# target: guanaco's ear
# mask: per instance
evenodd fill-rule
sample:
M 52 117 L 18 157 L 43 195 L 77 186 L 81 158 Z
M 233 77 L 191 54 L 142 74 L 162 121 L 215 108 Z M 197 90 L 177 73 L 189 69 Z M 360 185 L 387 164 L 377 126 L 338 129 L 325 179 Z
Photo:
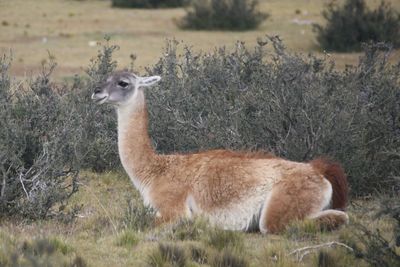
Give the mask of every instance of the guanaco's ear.
M 161 77 L 159 76 L 150 76 L 148 77 L 138 77 L 138 86 L 141 87 L 143 86 L 144 87 L 150 86 L 156 83 L 161 80 Z

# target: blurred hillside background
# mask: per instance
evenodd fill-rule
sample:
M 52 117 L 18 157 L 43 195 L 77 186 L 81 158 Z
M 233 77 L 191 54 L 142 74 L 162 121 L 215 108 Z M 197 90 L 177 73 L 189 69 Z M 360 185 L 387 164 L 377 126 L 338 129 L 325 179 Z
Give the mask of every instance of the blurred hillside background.
M 120 66 L 129 66 L 132 54 L 137 55 L 137 66 L 142 67 L 156 63 L 162 53 L 166 39 L 175 38 L 194 48 L 194 50 L 210 51 L 217 46 L 225 46 L 232 48 L 235 42 L 239 40 L 251 45 L 255 44 L 258 37 L 279 35 L 290 50 L 307 53 L 312 52 L 322 56 L 323 51 L 317 43 L 316 34 L 313 30 L 313 23 L 324 25 L 326 22 L 322 15 L 323 7 L 331 1 L 315 0 L 260 0 L 257 10 L 269 14 L 268 18 L 261 23 L 256 29 L 245 31 L 215 31 L 180 29 L 177 24 L 186 14 L 185 8 L 136 9 L 112 7 L 111 1 L 101 0 L 17 0 L 11 1 L 1 0 L 0 5 L 0 53 L 8 53 L 12 48 L 14 60 L 12 72 L 20 76 L 38 68 L 41 62 L 48 59 L 48 51 L 55 56 L 58 64 L 56 75 L 60 76 L 80 73 L 90 59 L 96 55 L 98 48 L 96 43 L 102 41 L 105 34 L 109 35 L 115 44 L 120 46 L 120 50 L 116 52 L 114 58 L 119 62 Z M 330 52 L 331 57 L 335 60 L 338 67 L 343 69 L 346 64 L 356 64 L 361 53 L 340 53 Z M 366 2 L 371 9 L 377 8 L 381 0 L 367 0 Z M 400 10 L 400 1 L 388 0 L 394 9 Z M 393 55 L 393 63 L 400 58 L 400 52 L 396 51 Z M 341 4 L 345 1 L 335 1 Z

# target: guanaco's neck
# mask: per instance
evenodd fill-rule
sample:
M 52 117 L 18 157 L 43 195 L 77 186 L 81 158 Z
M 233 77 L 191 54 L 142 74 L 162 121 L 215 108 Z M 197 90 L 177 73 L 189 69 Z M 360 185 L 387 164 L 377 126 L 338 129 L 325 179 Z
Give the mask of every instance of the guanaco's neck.
M 158 161 L 157 156 L 152 146 L 150 138 L 148 134 L 148 115 L 143 91 L 139 89 L 132 98 L 134 99 L 129 103 L 123 106 L 118 107 L 118 143 L 120 159 L 126 171 L 136 186 L 140 191 L 151 182 L 151 170 Z

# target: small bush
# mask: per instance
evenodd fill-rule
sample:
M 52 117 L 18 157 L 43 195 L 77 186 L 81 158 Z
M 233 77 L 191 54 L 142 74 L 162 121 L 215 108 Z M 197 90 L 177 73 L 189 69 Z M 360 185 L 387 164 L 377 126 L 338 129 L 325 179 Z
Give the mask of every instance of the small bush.
M 56 214 L 66 221 L 73 218 L 73 214 L 65 215 L 65 205 L 67 201 L 78 189 L 78 182 L 80 168 L 90 168 L 97 171 L 101 171 L 119 166 L 117 146 L 116 119 L 112 106 L 97 107 L 90 99 L 94 86 L 105 79 L 110 72 L 115 69 L 116 64 L 111 59 L 112 52 L 118 47 L 106 45 L 99 53 L 98 58 L 93 60 L 87 71 L 89 79 L 76 76 L 71 84 L 57 85 L 51 82 L 51 76 L 56 66 L 54 59 L 51 55 L 48 64 L 44 64 L 41 73 L 38 77 L 16 83 L 11 79 L 8 72 L 12 60 L 5 56 L 0 58 L 0 210 L 1 216 L 10 215 L 22 215 L 30 219 L 44 218 L 50 214 Z M 73 208 L 71 212 L 75 212 L 79 209 Z
M 202 0 L 198 1 L 192 1 L 191 6 L 187 9 L 187 13 L 179 25 L 183 28 L 189 29 L 222 30 L 248 30 L 257 28 L 268 16 L 267 14 L 257 11 L 258 4 L 258 0 Z
M 0 85 L 0 209 L 0 215 L 22 215 L 28 218 L 44 218 L 51 212 L 58 212 L 51 209 L 57 205 L 62 208 L 69 197 L 78 190 L 77 181 L 83 154 L 79 145 L 81 141 L 82 130 L 79 126 L 79 115 L 74 104 L 70 103 L 73 96 L 72 92 L 68 92 L 62 87 L 58 88 L 50 82 L 50 77 L 55 67 L 55 63 L 50 59 L 50 65 L 43 65 L 42 73 L 35 79 L 27 81 L 27 86 L 16 86 L 9 77 L 7 71 L 10 64 L 4 56 L 0 61 L 1 70 Z
M 179 7 L 183 6 L 186 0 L 112 0 L 112 6 L 114 7 L 129 8 L 157 8 L 162 7 L 160 8 L 173 7 Z
M 327 21 L 327 25 L 323 27 L 319 25 L 314 25 L 314 28 L 317 33 L 317 39 L 322 48 L 327 50 L 342 51 L 350 51 L 361 50 L 361 43 L 370 41 L 377 42 L 389 42 L 395 47 L 400 47 L 400 13 L 393 10 L 389 3 L 382 1 L 379 7 L 375 10 L 370 10 L 367 6 L 365 0 L 347 0 L 343 6 L 339 6 L 336 1 L 331 1 L 327 8 L 322 14 Z

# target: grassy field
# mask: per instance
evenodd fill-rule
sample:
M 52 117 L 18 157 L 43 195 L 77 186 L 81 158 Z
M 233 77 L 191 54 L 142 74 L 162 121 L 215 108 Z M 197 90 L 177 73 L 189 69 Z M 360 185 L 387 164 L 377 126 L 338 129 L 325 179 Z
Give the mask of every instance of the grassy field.
M 317 266 L 320 257 L 318 253 L 322 250 L 328 253 L 329 259 L 334 261 L 336 265 L 318 265 L 322 266 L 369 266 L 357 258 L 347 249 L 340 246 L 314 250 L 300 261 L 296 254 L 289 254 L 298 248 L 336 241 L 346 240 L 351 234 L 351 225 L 337 231 L 320 233 L 311 222 L 294 224 L 282 236 L 272 235 L 265 236 L 255 233 L 226 232 L 209 226 L 201 220 L 190 223 L 186 222 L 163 226 L 146 228 L 142 232 L 128 226 L 127 222 L 136 222 L 146 220 L 144 217 L 132 218 L 127 203 L 128 198 L 140 201 L 137 193 L 124 173 L 115 172 L 100 175 L 86 172 L 82 175 L 80 191 L 73 198 L 69 206 L 82 205 L 77 218 L 72 222 L 64 223 L 59 220 L 50 220 L 30 222 L 15 219 L 2 221 L 0 229 L 0 262 L 17 250 L 21 258 L 25 247 L 31 246 L 39 240 L 49 240 L 56 250 L 55 255 L 56 260 L 45 254 L 42 258 L 43 262 L 59 262 L 63 258 L 69 264 L 76 256 L 80 256 L 90 266 L 180 266 L 171 264 L 160 256 L 159 243 L 177 247 L 183 250 L 186 256 L 186 266 L 218 266 L 215 262 L 225 251 L 229 251 L 236 256 L 249 263 L 249 266 Z M 391 227 L 386 221 L 380 221 L 379 225 L 371 222 L 370 212 L 364 213 L 352 206 L 350 212 L 352 221 L 361 220 L 370 222 L 371 228 L 378 226 L 382 231 L 386 231 Z M 191 256 L 194 250 L 201 252 L 202 257 Z M 371 213 L 374 209 L 373 201 L 368 208 Z
M 166 39 L 176 38 L 188 45 L 193 46 L 195 50 L 209 51 L 217 46 L 223 46 L 232 47 L 237 40 L 245 41 L 249 46 L 256 42 L 257 37 L 262 37 L 266 35 L 280 35 L 290 50 L 308 53 L 313 52 L 321 55 L 322 51 L 317 46 L 311 23 L 324 23 L 321 13 L 325 1 L 315 0 L 260 0 L 260 10 L 270 13 L 269 18 L 256 30 L 243 32 L 197 31 L 180 30 L 176 24 L 185 14 L 184 9 L 135 10 L 111 8 L 110 1 L 37 0 L 17 0 L 9 1 L 1 0 L 0 5 L 0 53 L 8 53 L 11 48 L 14 58 L 13 73 L 22 76 L 40 67 L 40 63 L 48 58 L 49 52 L 55 56 L 59 66 L 56 73 L 59 77 L 82 73 L 82 69 L 88 65 L 90 59 L 96 55 L 98 48 L 95 42 L 101 42 L 105 34 L 112 36 L 112 42 L 120 46 L 120 50 L 115 54 L 115 58 L 119 63 L 121 67 L 130 65 L 130 54 L 137 54 L 137 67 L 142 68 L 157 61 L 163 50 Z M 332 53 L 330 56 L 335 60 L 339 68 L 343 68 L 347 64 L 357 64 L 359 54 Z M 393 7 L 400 10 L 400 1 L 391 0 Z M 369 0 L 370 6 L 377 6 L 380 0 Z M 400 57 L 400 52 L 396 51 L 392 60 L 397 61 Z

